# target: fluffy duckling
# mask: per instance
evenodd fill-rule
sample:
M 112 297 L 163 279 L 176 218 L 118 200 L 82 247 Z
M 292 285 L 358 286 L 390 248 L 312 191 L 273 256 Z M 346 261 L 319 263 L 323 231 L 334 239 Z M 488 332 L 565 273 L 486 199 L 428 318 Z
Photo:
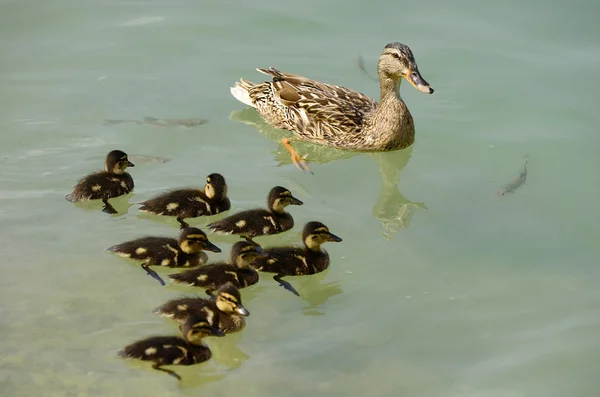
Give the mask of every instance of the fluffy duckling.
M 118 353 L 122 358 L 132 358 L 154 362 L 152 368 L 165 372 L 179 380 L 182 378 L 174 371 L 161 367 L 165 365 L 184 365 L 188 366 L 204 362 L 210 359 L 212 356 L 211 350 L 203 343 L 202 339 L 207 336 L 224 336 L 225 334 L 216 328 L 211 326 L 205 318 L 194 316 L 190 316 L 180 328 L 184 338 L 173 336 L 156 336 L 147 338 L 133 343 L 127 346 Z
M 252 242 L 252 238 L 256 236 L 277 234 L 291 229 L 294 225 L 293 217 L 284 210 L 289 205 L 303 205 L 303 202 L 293 196 L 289 190 L 280 186 L 276 186 L 270 190 L 267 200 L 267 209 L 255 209 L 243 211 L 212 223 L 207 226 L 212 233 L 219 234 L 233 234 L 238 235 L 248 241 Z
M 130 174 L 125 171 L 127 167 L 134 167 L 134 164 L 128 160 L 127 154 L 119 150 L 113 150 L 106 156 L 105 163 L 105 170 L 92 173 L 82 178 L 75 186 L 72 192 L 64 197 L 69 201 L 74 202 L 92 200 L 100 200 L 104 203 L 103 212 L 111 214 L 116 214 L 117 212 L 114 208 L 107 200 L 127 194 L 134 190 L 134 181 Z
M 207 299 L 196 297 L 188 297 L 171 300 L 152 311 L 156 314 L 171 319 L 183 324 L 190 315 L 206 316 L 210 324 L 226 334 L 240 331 L 245 327 L 246 323 L 245 317 L 250 314 L 247 309 L 243 306 L 240 292 L 232 283 L 228 282 L 220 287 L 216 292 L 213 299 Z M 215 316 L 209 316 L 210 313 L 215 313 Z
M 227 185 L 223 176 L 217 173 L 214 173 L 207 176 L 205 185 L 203 190 L 190 188 L 173 190 L 159 195 L 141 203 L 140 211 L 149 214 L 168 216 L 175 216 L 180 224 L 182 229 L 189 226 L 184 220 L 186 218 L 191 218 L 214 215 L 229 210 L 231 205 L 227 193 Z
M 303 230 L 303 247 L 296 247 L 290 246 L 266 248 L 264 251 L 267 256 L 259 258 L 251 265 L 262 272 L 278 273 L 273 278 L 280 283 L 281 286 L 299 296 L 298 292 L 287 282 L 280 277 L 289 276 L 309 275 L 322 272 L 329 267 L 330 260 L 327 252 L 321 249 L 321 245 L 326 242 L 342 242 L 341 238 L 331 233 L 326 225 L 320 222 L 313 221 L 306 224 Z
M 207 288 L 206 293 L 212 297 L 212 291 L 217 289 L 225 283 L 230 282 L 237 288 L 243 288 L 257 283 L 259 279 L 258 273 L 251 265 L 257 258 L 265 255 L 261 247 L 254 243 L 243 241 L 239 241 L 233 245 L 231 252 L 230 262 L 220 262 L 203 266 L 197 269 L 188 270 L 180 273 L 169 275 L 173 282 L 193 286 Z
M 183 229 L 180 234 L 179 240 L 167 237 L 157 237 L 151 236 L 143 237 L 110 247 L 108 250 L 120 256 L 137 260 L 142 261 L 141 265 L 144 270 L 163 285 L 165 284 L 161 277 L 154 271 L 148 266 L 178 267 L 195 267 L 203 264 L 207 262 L 208 257 L 203 251 L 221 252 L 222 250 L 209 241 L 206 235 L 201 229 L 191 227 Z

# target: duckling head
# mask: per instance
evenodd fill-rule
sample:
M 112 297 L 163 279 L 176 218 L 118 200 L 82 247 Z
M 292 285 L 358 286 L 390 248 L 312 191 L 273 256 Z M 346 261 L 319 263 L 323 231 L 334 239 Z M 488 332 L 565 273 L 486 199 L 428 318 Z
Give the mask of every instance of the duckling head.
M 267 201 L 267 205 L 270 210 L 276 212 L 280 213 L 284 211 L 285 207 L 289 205 L 303 205 L 302 201 L 294 197 L 290 191 L 284 187 L 278 186 L 272 188 L 268 196 Z
M 205 194 L 209 199 L 220 200 L 224 199 L 227 195 L 227 185 L 225 179 L 222 175 L 217 173 L 214 173 L 207 176 L 204 191 Z
M 414 87 L 420 91 L 431 95 L 434 91 L 421 75 L 411 50 L 408 46 L 398 42 L 394 42 L 386 45 L 380 56 L 378 64 L 378 71 L 380 82 L 390 78 L 398 87 L 402 78 L 406 78 Z
M 219 310 L 226 313 L 231 313 L 236 312 L 243 316 L 247 316 L 250 314 L 247 309 L 243 306 L 240 292 L 230 281 L 219 288 L 216 292 L 216 304 Z
M 201 229 L 192 227 L 188 227 L 183 229 L 180 235 L 179 240 L 179 246 L 181 250 L 187 254 L 196 254 L 202 251 L 209 251 L 218 253 L 222 250 L 209 241 L 205 233 Z
M 330 232 L 327 226 L 320 222 L 313 221 L 306 224 L 303 230 L 303 240 L 305 244 L 309 249 L 314 250 L 319 250 L 321 245 L 326 242 L 340 242 L 343 240 L 341 238 Z
M 187 341 L 191 344 L 197 345 L 201 344 L 204 337 L 211 336 L 217 336 L 222 337 L 226 334 L 210 324 L 207 319 L 196 315 L 193 315 L 188 317 L 184 324 L 180 325 L 180 330 Z
M 268 256 L 258 244 L 245 241 L 239 241 L 233 245 L 231 252 L 231 263 L 236 265 L 239 268 L 247 268 L 259 257 L 263 257 Z
M 128 155 L 122 151 L 118 150 L 114 150 L 109 152 L 105 160 L 105 171 L 118 175 L 124 174 L 127 167 L 134 167 L 134 164 L 128 160 Z

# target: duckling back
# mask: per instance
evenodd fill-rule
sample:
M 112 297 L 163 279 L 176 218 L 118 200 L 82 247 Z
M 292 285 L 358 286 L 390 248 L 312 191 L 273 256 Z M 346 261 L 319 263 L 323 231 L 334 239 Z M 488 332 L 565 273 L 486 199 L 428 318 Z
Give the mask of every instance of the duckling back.
M 122 349 L 119 353 L 120 357 L 139 359 L 145 361 L 151 361 L 160 365 L 167 365 L 171 364 L 180 365 L 191 365 L 209 360 L 212 355 L 210 349 L 204 345 L 192 345 L 188 343 L 182 338 L 174 336 L 154 336 L 133 343 Z
M 79 181 L 71 193 L 65 196 L 68 201 L 72 202 L 92 200 L 108 199 L 128 194 L 134 189 L 134 181 L 130 174 L 124 173 L 120 175 L 116 175 L 108 172 L 103 171 L 88 175 Z

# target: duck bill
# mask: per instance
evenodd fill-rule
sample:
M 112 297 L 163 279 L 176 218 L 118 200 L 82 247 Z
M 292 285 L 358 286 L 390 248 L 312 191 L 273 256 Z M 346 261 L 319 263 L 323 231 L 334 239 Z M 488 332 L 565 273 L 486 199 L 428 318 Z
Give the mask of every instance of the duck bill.
M 329 232 L 329 236 L 327 241 L 332 242 L 339 242 L 344 241 L 340 237 L 334 234 L 330 233 Z
M 135 167 L 135 164 L 130 161 L 128 161 L 127 164 L 128 167 Z
M 218 247 L 212 243 L 208 241 L 206 241 L 206 246 L 204 250 L 210 251 L 212 252 L 219 253 L 223 251 Z
M 432 94 L 434 91 L 421 75 L 417 68 L 416 70 L 409 70 L 407 74 L 404 76 L 415 88 L 424 93 Z
M 249 316 L 250 314 L 248 310 L 244 307 L 241 305 L 239 305 L 236 310 L 240 315 L 245 316 Z
M 293 205 L 303 205 L 303 202 L 300 200 L 292 196 L 291 198 L 290 196 L 290 204 Z

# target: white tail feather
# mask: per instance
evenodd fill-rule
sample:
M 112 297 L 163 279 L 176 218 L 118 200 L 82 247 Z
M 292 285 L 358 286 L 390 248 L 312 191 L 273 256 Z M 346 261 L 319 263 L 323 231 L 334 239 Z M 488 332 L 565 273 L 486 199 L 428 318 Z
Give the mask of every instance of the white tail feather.
M 248 91 L 236 83 L 236 87 L 231 87 L 230 90 L 231 94 L 239 101 L 249 106 L 254 107 L 255 107 L 248 93 Z

